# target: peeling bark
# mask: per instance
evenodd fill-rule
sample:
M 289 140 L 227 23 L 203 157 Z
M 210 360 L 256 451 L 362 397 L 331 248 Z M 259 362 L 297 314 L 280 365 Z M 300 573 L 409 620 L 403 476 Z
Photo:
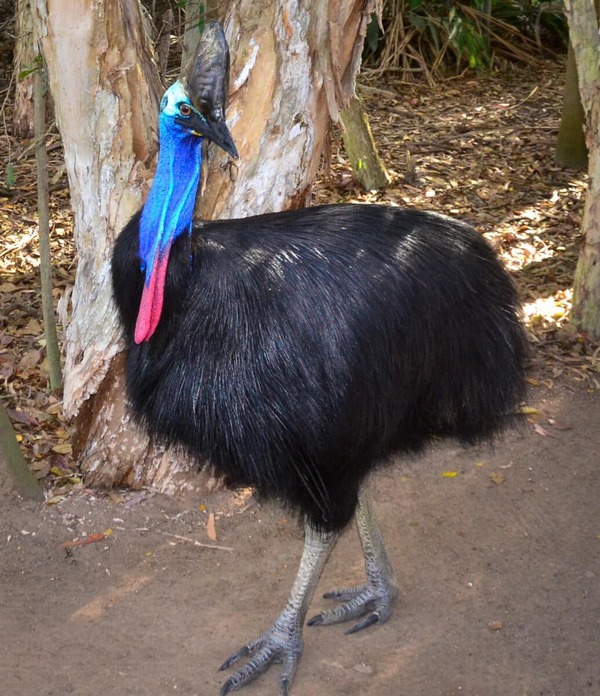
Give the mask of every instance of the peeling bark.
M 360 64 L 360 55 L 372 4 L 370 0 L 297 2 L 240 0 L 231 4 L 225 27 L 232 54 L 228 119 L 240 156 L 233 184 L 226 155 L 218 152 L 211 167 L 211 177 L 201 203 L 201 216 L 205 218 L 238 217 L 301 206 L 305 203 L 318 168 L 329 125 L 329 117 L 337 121 L 340 106 L 344 106 L 354 94 L 354 80 Z
M 48 71 L 49 84 L 55 100 L 57 121 L 65 147 L 65 163 L 69 181 L 74 214 L 78 264 L 69 323 L 66 329 L 64 407 L 66 415 L 75 415 L 85 400 L 95 393 L 119 348 L 119 332 L 111 296 L 109 271 L 112 242 L 133 212 L 140 206 L 147 192 L 157 147 L 156 122 L 161 86 L 142 27 L 137 3 L 100 3 L 93 0 L 37 0 L 34 9 Z
M 143 435 L 130 427 L 122 393 L 115 392 L 113 361 L 120 349 L 120 334 L 112 301 L 109 270 L 112 244 L 116 235 L 145 199 L 152 176 L 157 148 L 157 108 L 162 89 L 144 30 L 138 4 L 134 2 L 101 3 L 93 0 L 36 0 L 33 4 L 34 20 L 48 68 L 49 85 L 55 101 L 56 117 L 63 141 L 75 221 L 74 228 L 78 265 L 69 318 L 65 333 L 64 408 L 66 415 L 77 416 L 79 450 L 84 465 L 89 462 L 91 471 L 107 466 L 107 471 L 98 480 L 107 485 L 120 480 L 117 473 L 134 471 L 138 463 L 138 443 L 143 441 Z M 122 444 L 131 432 L 133 442 L 124 456 Z

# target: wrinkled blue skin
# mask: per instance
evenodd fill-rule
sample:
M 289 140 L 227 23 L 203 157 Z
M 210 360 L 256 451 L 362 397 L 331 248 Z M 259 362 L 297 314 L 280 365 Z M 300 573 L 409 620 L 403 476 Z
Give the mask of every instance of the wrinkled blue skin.
M 134 415 L 160 441 L 185 447 L 200 463 L 205 458 L 234 485 L 253 485 L 261 495 L 277 498 L 306 522 L 308 551 L 288 604 L 268 631 L 226 661 L 225 668 L 245 655 L 250 661 L 226 681 L 221 694 L 238 689 L 278 660 L 284 661 L 280 690 L 286 695 L 302 648 L 302 627 L 308 601 L 337 534 L 350 522 L 357 508 L 359 491 L 366 476 L 394 455 L 420 450 L 434 437 L 455 437 L 467 444 L 491 437 L 512 421 L 509 416 L 524 394 L 523 365 L 528 349 L 517 315 L 518 303 L 513 284 L 488 244 L 469 226 L 431 213 L 380 206 L 335 205 L 208 223 L 176 237 L 171 250 L 161 319 L 152 338 L 137 346 L 132 338 L 145 279 L 138 254 L 152 255 L 151 231 L 138 212 L 118 237 L 113 256 L 113 288 L 127 344 L 127 389 Z M 361 628 L 388 617 L 395 590 L 392 573 L 371 515 L 358 510 L 367 571 L 367 586 L 329 595 L 349 604 L 349 608 L 313 621 L 313 625 L 366 615 Z M 156 220 L 161 201 L 157 191 L 146 220 Z M 175 185 L 181 192 L 190 179 Z M 171 157 L 180 158 L 176 145 Z
M 202 154 L 202 139 L 193 128 L 192 121 L 201 126 L 207 121 L 192 107 L 179 82 L 175 82 L 167 91 L 162 99 L 159 120 L 160 147 L 158 164 L 153 183 L 141 215 L 139 229 L 139 247 L 140 269 L 145 275 L 145 285 L 139 308 L 134 337 L 137 344 L 149 340 L 161 319 L 165 285 L 171 245 L 176 238 L 185 232 L 190 233 L 197 189 L 200 177 Z
M 199 181 L 202 161 L 202 137 L 191 134 L 188 130 L 174 122 L 172 115 L 163 109 L 159 117 L 160 149 L 158 164 L 152 186 L 142 211 L 139 228 L 139 254 L 141 263 L 140 268 L 146 272 L 146 283 L 152 270 L 158 252 L 162 251 L 184 232 L 191 233 L 192 220 Z

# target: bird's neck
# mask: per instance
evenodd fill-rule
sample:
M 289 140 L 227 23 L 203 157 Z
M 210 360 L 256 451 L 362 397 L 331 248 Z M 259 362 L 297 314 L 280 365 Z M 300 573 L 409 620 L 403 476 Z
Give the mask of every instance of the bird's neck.
M 172 243 L 182 233 L 191 231 L 195 201 L 199 183 L 202 159 L 202 138 L 174 130 L 161 115 L 160 123 L 160 150 L 156 173 L 149 194 L 142 211 L 139 232 L 139 254 L 142 271 L 146 271 L 146 277 L 152 271 L 155 261 Z

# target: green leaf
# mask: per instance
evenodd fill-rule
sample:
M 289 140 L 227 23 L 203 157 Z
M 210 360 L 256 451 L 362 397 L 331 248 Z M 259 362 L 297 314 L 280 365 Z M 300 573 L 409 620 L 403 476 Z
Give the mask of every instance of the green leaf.
M 43 68 L 43 61 L 42 57 L 38 54 L 30 66 L 24 68 L 18 75 L 17 80 L 21 81 L 30 75 Z

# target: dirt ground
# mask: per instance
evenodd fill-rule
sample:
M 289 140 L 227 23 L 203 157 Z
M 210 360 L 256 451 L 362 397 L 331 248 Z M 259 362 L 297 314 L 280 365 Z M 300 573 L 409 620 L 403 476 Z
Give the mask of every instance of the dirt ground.
M 539 410 L 521 430 L 509 433 L 496 447 L 466 450 L 452 443 L 437 444 L 422 458 L 399 462 L 378 474 L 373 483 L 379 516 L 401 590 L 394 616 L 387 624 L 345 637 L 344 626 L 305 629 L 306 647 L 291 694 L 396 696 L 567 696 L 600 694 L 598 639 L 600 632 L 600 524 L 599 509 L 600 396 L 564 384 L 558 389 L 533 388 L 529 404 Z M 216 669 L 229 654 L 267 627 L 281 608 L 291 585 L 302 546 L 301 531 L 275 504 L 259 505 L 247 492 L 222 492 L 202 500 L 176 500 L 134 492 L 101 496 L 90 493 L 71 495 L 54 507 L 5 501 L 0 510 L 0 627 L 0 693 L 20 696 L 216 694 L 226 677 Z M 326 604 L 319 593 L 362 580 L 362 564 L 356 533 L 351 529 L 340 541 L 324 573 L 309 616 Z M 242 692 L 250 696 L 277 694 L 277 666 Z M 61 544 L 112 530 L 104 540 L 66 550 Z M 207 523 L 214 512 L 216 543 L 207 537 Z M 194 545 L 193 540 L 226 548 L 212 549 Z

